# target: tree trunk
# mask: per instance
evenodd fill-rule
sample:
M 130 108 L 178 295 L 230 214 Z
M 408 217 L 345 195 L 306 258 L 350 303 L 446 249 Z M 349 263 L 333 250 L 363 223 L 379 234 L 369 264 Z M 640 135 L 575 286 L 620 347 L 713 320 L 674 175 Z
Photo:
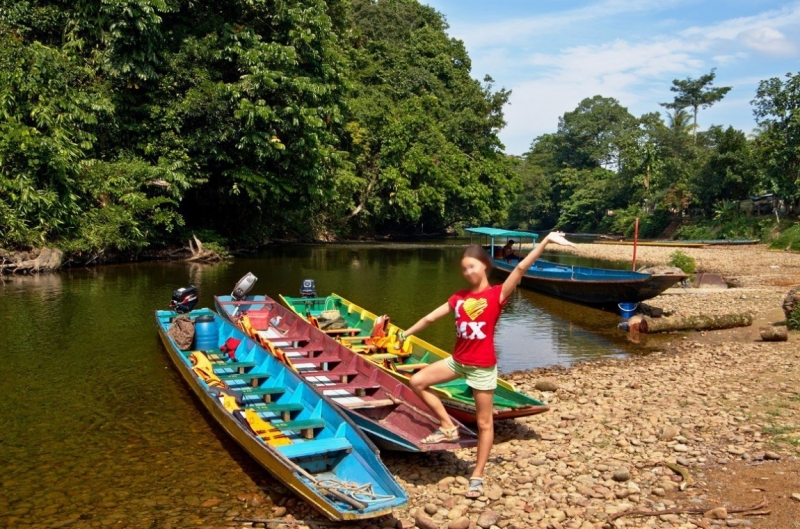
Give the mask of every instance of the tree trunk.
M 694 107 L 693 108 L 694 113 L 693 134 L 693 140 L 696 145 L 697 133 L 697 121 L 698 107 L 696 106 Z
M 640 332 L 645 333 L 667 332 L 672 331 L 705 330 L 727 329 L 729 328 L 751 326 L 753 319 L 751 314 L 729 314 L 728 315 L 710 316 L 701 315 L 687 316 L 675 316 L 655 319 L 645 316 L 639 325 Z

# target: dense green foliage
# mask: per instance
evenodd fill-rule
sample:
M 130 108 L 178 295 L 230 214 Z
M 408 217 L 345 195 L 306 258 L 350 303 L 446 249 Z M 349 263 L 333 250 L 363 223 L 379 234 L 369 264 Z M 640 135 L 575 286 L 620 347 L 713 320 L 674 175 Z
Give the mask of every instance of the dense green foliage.
M 794 225 L 787 229 L 782 231 L 779 237 L 773 240 L 770 247 L 774 249 L 800 251 L 800 225 Z
M 469 59 L 461 42 L 448 37 L 442 15 L 412 0 L 326 0 L 225 0 L 197 2 L 184 0 L 0 1 L 0 245 L 58 244 L 74 252 L 137 251 L 150 243 L 164 244 L 197 230 L 250 244 L 272 235 L 311 237 L 327 234 L 436 231 L 458 224 L 501 221 L 518 181 L 497 137 L 508 93 L 471 79 Z
M 775 223 L 775 212 L 769 207 L 765 218 L 752 217 L 739 203 L 757 194 L 774 193 L 779 214 L 794 216 L 800 211 L 800 74 L 788 75 L 786 82 L 776 78 L 762 82 L 752 103 L 760 127 L 751 138 L 731 127 L 712 126 L 703 132 L 696 133 L 697 111 L 723 99 L 729 87 L 712 88 L 714 71 L 697 79 L 675 80 L 672 89 L 677 94 L 674 101 L 663 105 L 670 109 L 666 124 L 657 112 L 635 117 L 615 99 L 596 96 L 582 100 L 576 109 L 560 117 L 557 132 L 536 137 L 529 152 L 514 163 L 522 182 L 522 190 L 509 210 L 510 225 L 524 228 L 608 232 L 632 235 L 635 218 L 640 218 L 640 236 L 657 237 L 666 232 L 680 238 L 768 238 Z
M 686 274 L 692 275 L 696 270 L 696 262 L 694 258 L 687 254 L 679 250 L 677 250 L 670 255 L 670 260 L 667 264 L 681 269 Z

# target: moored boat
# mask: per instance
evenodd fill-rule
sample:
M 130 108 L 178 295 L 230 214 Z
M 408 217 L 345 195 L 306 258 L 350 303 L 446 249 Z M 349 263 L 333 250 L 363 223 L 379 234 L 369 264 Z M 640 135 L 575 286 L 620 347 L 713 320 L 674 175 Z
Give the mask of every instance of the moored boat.
M 214 328 L 211 338 L 217 347 L 202 351 L 182 350 L 167 332 L 179 313 L 172 311 L 156 311 L 156 321 L 160 336 L 171 359 L 183 378 L 218 424 L 263 467 L 315 509 L 333 520 L 356 520 L 383 516 L 407 503 L 407 495 L 378 457 L 378 450 L 337 407 L 311 385 L 264 350 L 260 345 L 209 309 L 190 311 L 187 316 L 193 320 L 202 315 Z
M 430 364 L 451 355 L 416 336 L 409 336 L 406 348 L 402 355 L 391 347 L 395 335 L 400 329 L 384 316 L 380 317 L 335 294 L 328 297 L 303 297 L 297 298 L 281 296 L 283 302 L 297 314 L 311 321 L 319 320 L 326 309 L 336 311 L 345 323 L 344 329 L 332 329 L 325 331 L 338 338 L 345 344 L 407 385 L 412 374 Z M 493 412 L 495 419 L 507 419 L 538 414 L 549 410 L 548 405 L 516 390 L 513 384 L 498 378 L 498 386 L 495 391 Z M 430 387 L 436 392 L 451 415 L 465 422 L 474 422 L 476 418 L 475 404 L 471 389 L 462 378 Z
M 554 263 L 539 258 L 525 272 L 521 281 L 523 286 L 557 297 L 581 303 L 597 305 L 614 305 L 622 303 L 635 303 L 656 297 L 667 289 L 688 278 L 687 274 L 650 274 L 632 271 L 594 268 Z M 516 261 L 508 262 L 502 258 L 499 249 L 495 244 L 495 238 L 512 238 L 516 239 L 529 238 L 535 240 L 538 236 L 533 233 L 491 228 L 467 228 L 468 232 L 488 237 L 489 241 L 488 248 L 492 257 L 495 272 L 502 276 L 507 276 L 516 266 Z
M 231 296 L 216 296 L 215 301 L 219 311 L 243 332 L 260 343 L 274 355 L 331 399 L 382 448 L 415 452 L 448 450 L 477 446 L 477 437 L 474 432 L 456 421 L 460 436 L 459 441 L 433 444 L 426 444 L 421 441 L 438 429 L 439 423 L 421 399 L 408 387 L 370 362 L 311 325 L 305 320 L 267 296 L 249 296 L 238 300 Z

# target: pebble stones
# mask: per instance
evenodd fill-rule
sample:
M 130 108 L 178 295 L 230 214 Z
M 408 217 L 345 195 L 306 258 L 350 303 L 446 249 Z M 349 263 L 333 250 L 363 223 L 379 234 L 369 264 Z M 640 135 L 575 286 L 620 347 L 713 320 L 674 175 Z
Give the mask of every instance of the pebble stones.
M 719 507 L 708 510 L 703 514 L 704 518 L 719 520 L 725 520 L 728 515 L 727 511 L 725 507 Z
M 631 480 L 631 474 L 629 470 L 625 467 L 620 467 L 613 472 L 613 476 L 614 481 L 621 482 L 625 482 Z

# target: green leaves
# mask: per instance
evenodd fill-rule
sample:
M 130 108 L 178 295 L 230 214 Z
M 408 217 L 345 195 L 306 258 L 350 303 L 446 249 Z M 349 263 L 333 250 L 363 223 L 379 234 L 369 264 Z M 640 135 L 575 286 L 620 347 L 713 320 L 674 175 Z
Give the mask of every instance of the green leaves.
M 756 139 L 756 147 L 763 161 L 769 183 L 769 188 L 783 198 L 793 200 L 800 200 L 800 74 L 787 73 L 785 81 L 778 78 L 771 78 L 760 83 L 753 101 L 754 113 L 761 130 Z

